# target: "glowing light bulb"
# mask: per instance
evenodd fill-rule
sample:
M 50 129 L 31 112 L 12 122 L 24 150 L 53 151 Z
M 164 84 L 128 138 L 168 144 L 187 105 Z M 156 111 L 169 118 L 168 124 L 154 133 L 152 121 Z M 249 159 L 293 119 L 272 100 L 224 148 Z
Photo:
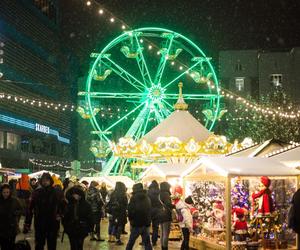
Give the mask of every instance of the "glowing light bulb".
M 125 24 L 124 26 L 123 24 L 121 28 L 124 30 L 126 28 Z
M 91 1 L 87 1 L 86 4 L 88 6 L 92 5 L 91 4 Z
M 152 45 L 149 45 L 148 48 L 150 51 L 152 49 Z
M 110 18 L 110 22 L 112 23 L 116 21 L 115 20 L 114 18 Z
M 98 13 L 101 15 L 104 13 L 103 9 L 99 9 Z
M 178 68 L 181 70 L 184 68 L 181 66 Z

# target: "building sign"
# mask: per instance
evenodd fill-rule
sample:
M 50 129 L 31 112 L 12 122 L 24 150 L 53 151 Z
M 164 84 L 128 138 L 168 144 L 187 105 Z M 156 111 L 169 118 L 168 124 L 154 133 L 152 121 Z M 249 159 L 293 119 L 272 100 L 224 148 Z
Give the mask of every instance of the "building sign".
M 47 126 L 36 123 L 35 126 L 35 130 L 42 133 L 49 134 L 50 132 L 50 128 Z

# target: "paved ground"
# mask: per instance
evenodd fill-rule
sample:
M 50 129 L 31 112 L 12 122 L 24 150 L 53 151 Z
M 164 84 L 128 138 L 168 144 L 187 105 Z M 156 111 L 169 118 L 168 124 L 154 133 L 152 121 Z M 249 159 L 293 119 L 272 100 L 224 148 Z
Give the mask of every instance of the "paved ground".
M 85 241 L 84 248 L 86 250 L 121 250 L 125 249 L 127 241 L 129 236 L 127 235 L 122 235 L 122 240 L 125 244 L 121 246 L 117 246 L 113 243 L 108 243 L 107 240 L 108 236 L 107 231 L 108 224 L 106 220 L 104 220 L 101 224 L 101 236 L 107 241 L 103 242 L 98 242 L 90 241 L 88 236 Z M 66 250 L 70 249 L 69 245 L 69 241 L 67 235 L 65 235 L 63 244 L 62 242 L 61 244 L 61 237 L 59 237 L 57 244 L 57 250 Z M 178 241 L 170 241 L 169 244 L 169 250 L 175 250 L 180 249 L 180 242 Z M 32 250 L 34 250 L 34 238 L 33 233 L 30 233 L 26 235 L 26 239 L 28 239 L 31 244 L 32 248 Z M 134 249 L 137 250 L 141 250 L 144 248 L 138 245 L 138 244 L 141 240 L 141 238 L 139 238 L 136 243 Z M 25 235 L 22 234 L 18 235 L 17 240 L 20 239 L 24 239 L 24 236 Z M 156 250 L 161 249 L 160 247 L 160 243 L 159 240 L 157 246 L 153 248 Z M 126 230 L 129 232 L 128 224 Z

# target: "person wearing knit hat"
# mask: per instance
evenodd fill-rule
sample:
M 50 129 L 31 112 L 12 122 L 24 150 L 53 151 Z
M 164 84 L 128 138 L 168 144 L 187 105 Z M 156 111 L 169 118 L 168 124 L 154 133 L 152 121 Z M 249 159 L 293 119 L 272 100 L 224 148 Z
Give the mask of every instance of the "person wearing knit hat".
M 271 191 L 269 188 L 271 184 L 271 180 L 266 176 L 262 176 L 260 180 L 261 181 L 260 190 L 261 191 L 252 194 L 252 198 L 253 202 L 256 202 L 258 199 L 258 205 L 259 203 L 258 210 L 258 216 L 269 216 L 274 210 L 273 200 L 271 196 Z
M 61 196 L 53 186 L 54 182 L 50 174 L 44 172 L 40 179 L 40 187 L 33 191 L 31 198 L 29 207 L 26 216 L 24 226 L 23 233 L 28 233 L 28 231 L 32 222 L 32 218 L 34 215 L 35 242 L 35 249 L 43 249 L 47 241 L 48 250 L 56 250 L 57 236 L 60 223 L 60 219 L 63 213 L 63 205 L 64 203 L 63 196 Z

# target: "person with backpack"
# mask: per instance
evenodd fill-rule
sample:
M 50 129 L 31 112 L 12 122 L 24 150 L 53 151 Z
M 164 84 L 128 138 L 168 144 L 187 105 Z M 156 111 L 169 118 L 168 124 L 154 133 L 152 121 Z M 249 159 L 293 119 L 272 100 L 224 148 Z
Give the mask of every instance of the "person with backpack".
M 91 240 L 102 241 L 105 239 L 101 239 L 100 234 L 100 225 L 102 214 L 102 209 L 104 205 L 104 201 L 102 199 L 100 192 L 97 188 L 98 184 L 98 182 L 94 181 L 92 181 L 87 192 L 87 202 L 91 205 L 93 216 L 93 224 L 94 224 L 92 233 L 91 234 Z
M 5 250 L 10 250 L 14 249 L 15 239 L 17 234 L 19 230 L 19 221 L 22 209 L 20 203 L 16 198 L 12 197 L 12 193 L 9 184 L 3 184 L 0 189 L 0 222 L 1 220 L 0 227 L 0 249 Z
M 184 202 L 181 198 L 183 194 L 183 190 L 181 186 L 177 186 L 174 188 L 173 195 L 173 200 L 176 210 L 178 223 L 182 231 L 183 239 L 181 246 L 181 250 L 189 250 L 189 246 L 190 232 L 193 232 L 193 221 L 189 206 Z
M 116 185 L 114 190 L 111 195 L 110 200 L 107 205 L 107 212 L 112 215 L 112 220 L 114 224 L 115 230 L 116 241 L 116 245 L 121 245 L 125 244 L 121 241 L 121 235 L 125 226 L 127 222 L 127 209 L 128 201 L 126 193 L 126 187 L 124 183 L 120 182 L 116 182 Z
M 152 250 L 152 246 L 150 240 L 150 235 L 151 213 L 151 203 L 150 199 L 147 195 L 146 190 L 143 189 L 142 183 L 138 183 L 133 186 L 132 196 L 128 205 L 128 216 L 130 223 L 131 228 L 130 233 L 129 239 L 125 250 L 132 250 L 136 240 L 140 235 L 142 237 L 142 241 L 144 244 L 145 250 Z
M 171 226 L 172 220 L 172 210 L 176 207 L 172 204 L 170 188 L 171 188 L 170 184 L 167 182 L 161 182 L 160 185 L 160 199 L 162 203 L 162 210 L 159 217 L 161 233 L 161 249 L 164 250 L 168 250 L 168 243 Z
M 63 212 L 64 202 L 63 197 L 53 186 L 53 179 L 49 173 L 43 173 L 40 179 L 40 187 L 33 192 L 31 196 L 28 212 L 26 216 L 24 226 L 23 232 L 25 235 L 29 231 L 33 216 L 34 216 L 35 242 L 35 250 L 43 250 L 47 239 L 47 244 L 48 250 L 56 250 L 57 238 L 60 222 Z
M 74 186 L 67 191 L 66 196 L 67 203 L 62 221 L 63 226 L 64 228 L 64 232 L 68 235 L 70 243 L 71 250 L 83 250 L 84 240 L 89 233 L 93 231 L 93 225 L 94 225 L 92 209 L 89 203 L 86 201 L 85 196 L 83 189 L 79 186 Z

